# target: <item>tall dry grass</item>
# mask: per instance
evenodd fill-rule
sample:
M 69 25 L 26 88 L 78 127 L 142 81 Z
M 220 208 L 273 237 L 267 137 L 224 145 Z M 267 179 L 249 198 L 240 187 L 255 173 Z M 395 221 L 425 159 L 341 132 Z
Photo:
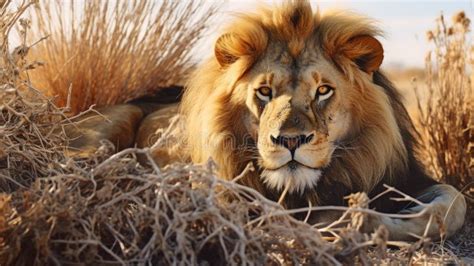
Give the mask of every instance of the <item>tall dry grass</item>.
M 181 82 L 193 65 L 192 51 L 205 33 L 210 21 L 217 9 L 216 3 L 203 0 L 191 1 L 175 1 L 171 0 L 157 1 L 142 0 L 86 1 L 82 2 L 54 0 L 46 0 L 38 4 L 33 14 L 31 40 L 37 40 L 48 35 L 46 40 L 32 48 L 31 57 L 45 62 L 44 66 L 30 73 L 30 77 L 34 85 L 51 96 L 57 97 L 56 102 L 61 106 L 66 105 L 70 88 L 71 90 L 71 111 L 75 113 L 88 108 L 91 104 L 106 105 L 121 103 L 148 94 L 161 88 Z
M 435 29 L 427 33 L 428 40 L 434 45 L 434 49 L 427 55 L 426 62 L 426 91 L 417 94 L 418 110 L 420 114 L 418 121 L 425 141 L 424 152 L 428 158 L 427 165 L 440 180 L 461 189 L 473 181 L 474 175 L 474 116 L 473 112 L 474 104 L 473 93 L 474 47 L 470 42 L 470 21 L 463 12 L 459 12 L 453 18 L 451 23 L 447 22 L 442 15 L 437 20 L 437 24 Z

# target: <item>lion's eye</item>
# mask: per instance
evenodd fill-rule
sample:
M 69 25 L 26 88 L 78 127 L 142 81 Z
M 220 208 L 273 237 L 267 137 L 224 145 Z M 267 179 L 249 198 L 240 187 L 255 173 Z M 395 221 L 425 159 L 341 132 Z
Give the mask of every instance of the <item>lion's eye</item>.
M 328 99 L 333 95 L 334 91 L 335 90 L 331 87 L 327 85 L 319 86 L 316 92 L 316 98 L 318 102 L 318 103 L 324 101 Z
M 265 87 L 260 87 L 256 92 L 257 97 L 261 100 L 267 102 L 269 102 L 272 98 L 272 89 L 269 87 L 263 86 Z

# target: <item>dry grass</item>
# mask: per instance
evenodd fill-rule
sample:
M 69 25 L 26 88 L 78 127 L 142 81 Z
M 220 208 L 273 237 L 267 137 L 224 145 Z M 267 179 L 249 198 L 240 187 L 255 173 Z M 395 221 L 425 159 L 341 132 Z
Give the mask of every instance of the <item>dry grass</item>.
M 423 90 L 416 90 L 417 111 L 416 122 L 424 144 L 422 153 L 425 158 L 424 162 L 436 178 L 443 182 L 453 185 L 464 192 L 469 206 L 465 223 L 462 229 L 444 244 L 460 256 L 469 258 L 466 264 L 472 264 L 474 257 L 474 244 L 472 240 L 474 220 L 474 93 L 474 67 L 474 47 L 471 43 L 470 22 L 463 11 L 453 16 L 451 24 L 445 20 L 443 16 L 438 17 L 436 28 L 427 33 L 428 40 L 433 44 L 434 50 L 427 54 L 425 82 L 422 86 Z
M 330 242 L 323 239 L 319 229 L 294 219 L 276 203 L 267 200 L 254 190 L 220 179 L 214 175 L 213 166 L 173 165 L 159 172 L 138 166 L 133 154 L 144 151 L 130 149 L 112 157 L 105 152 L 92 159 L 97 162 L 70 163 L 65 170 L 70 173 L 38 179 L 31 188 L 20 193 L 3 194 L 0 201 L 0 212 L 4 218 L 0 226 L 1 237 L 0 262 L 5 265 L 16 264 L 25 265 L 55 263 L 61 264 L 70 263 L 102 264 L 109 263 L 131 264 L 135 263 L 168 264 L 227 263 L 243 264 L 247 263 L 268 264 L 326 264 L 337 265 L 341 263 L 380 261 L 385 260 L 407 262 L 413 257 L 413 251 L 398 257 L 386 257 L 387 233 L 382 228 L 371 236 L 358 233 L 356 226 L 335 226 L 329 230 L 337 238 Z M 345 216 L 355 222 L 363 217 L 354 195 L 354 205 Z M 403 250 L 415 250 L 424 244 L 422 240 L 412 246 L 407 243 Z M 376 247 L 371 257 L 367 251 L 368 246 Z M 233 196 L 233 202 L 222 199 Z
M 48 95 L 56 97 L 55 102 L 60 106 L 65 106 L 68 98 L 68 88 L 72 89 L 72 99 L 82 99 L 71 103 L 71 112 L 77 113 L 88 108 L 93 104 L 100 106 L 126 102 L 165 87 L 180 83 L 193 65 L 191 54 L 196 44 L 203 36 L 210 20 L 216 12 L 216 4 L 202 0 L 194 1 L 152 1 L 144 0 L 90 1 L 78 2 L 72 1 L 42 1 L 35 9 L 32 21 L 31 40 L 36 41 L 47 36 L 47 41 L 35 45 L 30 53 L 31 57 L 46 63 L 29 74 L 33 84 Z
M 47 176 L 60 167 L 59 163 L 64 156 L 62 147 L 64 137 L 59 130 L 58 122 L 65 119 L 62 110 L 56 107 L 29 84 L 26 80 L 19 77 L 35 66 L 35 62 L 30 63 L 24 59 L 29 50 L 29 46 L 21 45 L 12 50 L 9 46 L 8 37 L 18 19 L 23 35 L 28 27 L 28 21 L 19 19 L 21 15 L 32 3 L 21 6 L 19 10 L 14 12 L 9 8 L 11 1 L 4 1 L 0 6 L 0 14 L 1 20 L 0 27 L 1 45 L 0 74 L 0 188 L 2 192 L 10 192 L 20 188 L 26 188 L 37 176 Z M 35 100 L 33 100 L 22 92 L 34 96 Z
M 443 262 L 460 262 L 440 245 L 432 245 L 425 237 L 414 243 L 388 242 L 385 230 L 381 228 L 372 234 L 363 234 L 357 230 L 368 214 L 383 215 L 367 209 L 368 198 L 365 194 L 350 195 L 348 208 L 338 207 L 344 214 L 338 222 L 318 228 L 294 219 L 291 214 L 295 210 L 285 210 L 279 205 L 264 198 L 255 190 L 216 177 L 214 164 L 210 162 L 206 165 L 191 165 L 175 164 L 160 170 L 150 159 L 150 167 L 137 164 L 136 155 L 141 154 L 150 157 L 149 149 L 128 149 L 115 154 L 110 144 L 105 143 L 94 156 L 83 160 L 67 158 L 62 151 L 63 143 L 67 141 L 60 129 L 69 122 L 65 115 L 65 109 L 57 108 L 49 99 L 42 96 L 28 81 L 29 72 L 38 64 L 27 60 L 30 47 L 24 43 L 16 49 L 8 48 L 8 35 L 12 26 L 19 23 L 18 18 L 31 5 L 28 1 L 17 10 L 12 11 L 11 1 L 0 2 L 0 38 L 2 42 L 0 73 L 0 178 L 3 182 L 0 187 L 0 265 L 87 264 L 206 264 L 244 263 L 281 265 L 298 264 L 359 264 Z M 329 206 L 298 210 L 303 211 L 319 211 L 333 208 Z M 387 245 L 400 248 L 395 252 L 388 250 Z M 29 23 L 23 20 L 22 26 L 25 33 Z
M 472 53 L 474 48 L 470 43 L 469 35 L 470 29 L 470 21 L 465 15 L 463 11 L 454 16 L 451 24 L 447 23 L 442 16 L 438 18 L 436 29 L 428 32 L 428 38 L 434 45 L 434 50 L 428 54 L 426 61 L 426 91 L 417 94 L 418 109 L 419 113 L 418 123 L 425 141 L 425 148 L 424 152 L 428 158 L 427 165 L 438 179 L 454 186 L 461 190 L 473 185 L 474 171 L 474 110 L 473 77 L 474 58 Z

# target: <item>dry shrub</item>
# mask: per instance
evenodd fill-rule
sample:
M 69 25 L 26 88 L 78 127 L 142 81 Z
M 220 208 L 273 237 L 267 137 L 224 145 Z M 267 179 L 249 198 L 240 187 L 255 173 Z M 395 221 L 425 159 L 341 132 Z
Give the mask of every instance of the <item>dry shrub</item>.
M 350 206 L 339 221 L 327 227 L 319 228 L 295 219 L 290 215 L 295 210 L 285 210 L 277 203 L 267 200 L 255 190 L 217 177 L 212 161 L 204 166 L 174 164 L 163 169 L 142 167 L 136 161 L 136 153 L 148 154 L 148 150 L 128 149 L 111 156 L 112 146 L 104 145 L 95 156 L 85 161 L 71 161 L 62 167 L 65 173 L 37 179 L 31 187 L 21 192 L 0 195 L 0 265 L 65 264 L 83 263 L 88 264 L 107 264 L 194 265 L 200 263 L 215 265 L 232 264 L 268 264 L 272 265 L 307 264 L 338 265 L 342 263 L 350 264 L 357 262 L 364 264 L 390 262 L 406 263 L 412 259 L 416 262 L 429 260 L 428 252 L 432 250 L 425 238 L 413 244 L 387 241 L 388 234 L 383 227 L 370 235 L 359 233 L 360 222 L 364 219 L 368 200 L 367 195 L 360 193 L 349 197 Z M 391 257 L 387 255 L 387 245 L 398 245 L 401 249 L 400 255 Z M 414 252 L 423 246 L 427 252 Z M 321 232 L 332 235 L 327 239 L 322 236 Z M 441 261 L 452 257 L 441 255 Z
M 324 242 L 317 229 L 293 219 L 288 215 L 272 218 L 271 213 L 282 209 L 278 205 L 263 198 L 256 191 L 216 178 L 210 165 L 208 169 L 196 166 L 175 165 L 159 173 L 139 167 L 133 157 L 127 156 L 105 161 L 91 168 L 78 168 L 74 165 L 70 165 L 72 172 L 67 175 L 54 176 L 38 180 L 32 188 L 24 193 L 2 197 L 0 210 L 7 219 L 0 227 L 2 237 L 0 255 L 2 265 L 18 264 L 22 265 L 81 262 L 87 264 L 101 264 L 108 263 L 166 265 L 178 264 L 191 265 L 205 261 L 219 265 L 225 263 L 265 263 L 283 261 L 322 263 L 336 262 L 334 255 L 340 248 Z M 268 216 L 258 228 L 250 223 L 249 210 Z M 237 198 L 232 202 L 219 200 L 218 194 L 229 193 Z
M 48 95 L 56 97 L 56 103 L 60 106 L 65 106 L 68 98 L 68 88 L 72 88 L 71 107 L 73 113 L 85 110 L 93 104 L 100 106 L 121 103 L 149 94 L 161 88 L 181 83 L 188 72 L 193 66 L 191 54 L 196 44 L 203 36 L 210 20 L 216 11 L 216 4 L 202 0 L 194 1 L 154 1 L 142 0 L 130 1 L 126 0 L 104 1 L 72 1 L 50 0 L 41 2 L 35 10 L 32 22 L 32 41 L 48 36 L 47 40 L 36 45 L 31 52 L 32 58 L 46 62 L 44 66 L 30 73 L 33 84 Z
M 28 80 L 23 79 L 19 76 L 26 76 L 27 71 L 38 65 L 34 62 L 28 62 L 25 58 L 30 48 L 23 44 L 13 49 L 9 47 L 8 36 L 18 19 L 20 23 L 20 32 L 23 37 L 29 26 L 28 20 L 20 19 L 20 15 L 33 3 L 24 4 L 14 11 L 10 7 L 12 1 L 2 1 L 0 5 L 0 37 L 1 42 L 0 75 L 0 192 L 10 192 L 20 188 L 26 188 L 37 176 L 47 176 L 61 168 L 60 163 L 64 161 L 63 149 L 64 135 L 60 133 L 61 123 L 67 120 L 61 110 L 31 86 Z
M 417 121 L 420 125 L 425 142 L 425 152 L 428 166 L 439 180 L 461 189 L 473 181 L 474 173 L 474 114 L 473 81 L 474 59 L 473 55 L 474 47 L 470 43 L 470 21 L 462 11 L 454 16 L 451 24 L 447 23 L 442 15 L 438 18 L 436 29 L 428 32 L 427 37 L 434 45 L 434 50 L 428 54 L 426 61 L 426 69 L 427 73 L 426 82 L 427 91 L 417 94 L 418 108 L 420 115 Z

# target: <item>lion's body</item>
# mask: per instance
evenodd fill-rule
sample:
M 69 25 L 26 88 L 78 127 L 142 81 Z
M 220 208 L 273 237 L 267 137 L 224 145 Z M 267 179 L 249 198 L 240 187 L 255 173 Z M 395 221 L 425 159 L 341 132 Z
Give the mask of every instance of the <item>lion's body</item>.
M 281 204 L 287 208 L 296 208 L 321 205 L 345 205 L 344 197 L 355 192 L 366 192 L 371 198 L 384 190 L 384 184 L 391 186 L 432 206 L 425 215 L 412 219 L 398 219 L 376 216 L 370 217 L 365 228 L 370 231 L 383 224 L 388 228 L 392 239 L 408 239 L 410 233 L 422 235 L 432 213 L 444 218 L 446 232 L 449 236 L 462 226 L 466 207 L 464 197 L 451 186 L 439 184 L 428 176 L 417 158 L 417 134 L 397 91 L 379 70 L 383 57 L 383 48 L 375 38 L 380 31 L 366 18 L 340 13 L 325 14 L 313 13 L 309 3 L 302 1 L 288 1 L 282 8 L 264 9 L 257 15 L 241 15 L 225 31 L 215 44 L 215 56 L 199 66 L 189 81 L 179 110 L 184 119 L 186 148 L 175 147 L 175 151 L 186 151 L 193 163 L 204 163 L 211 158 L 217 163 L 220 177 L 230 180 L 239 175 L 250 162 L 257 170 L 248 172 L 238 180 L 276 202 L 282 194 L 287 193 Z M 382 212 L 395 213 L 411 213 L 419 211 L 420 207 L 391 200 L 392 192 L 372 201 L 370 207 Z M 148 135 L 163 124 L 162 114 L 158 112 L 143 120 L 136 140 L 140 146 L 147 146 Z M 159 163 L 170 162 L 166 157 L 171 153 L 159 149 L 157 153 Z M 324 214 L 313 212 L 310 222 L 327 222 Z M 439 238 L 439 225 L 433 222 L 428 235 Z M 121 122 L 122 116 L 118 115 L 116 121 Z

